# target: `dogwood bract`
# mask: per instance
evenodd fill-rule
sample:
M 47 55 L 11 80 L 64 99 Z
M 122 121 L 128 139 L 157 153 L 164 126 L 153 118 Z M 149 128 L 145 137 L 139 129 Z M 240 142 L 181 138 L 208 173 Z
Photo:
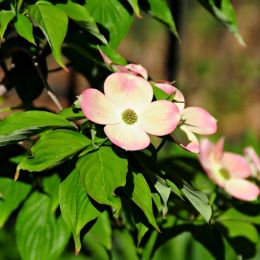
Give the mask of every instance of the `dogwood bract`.
M 243 156 L 233 153 L 229 152 L 224 152 L 224 140 L 222 137 L 215 145 L 206 139 L 202 140 L 200 144 L 200 151 L 199 160 L 202 166 L 210 179 L 222 188 L 232 196 L 239 199 L 247 201 L 253 200 L 257 198 L 259 194 L 259 188 L 253 183 L 245 179 L 251 176 L 251 171 L 249 166 L 246 160 Z
M 195 153 L 199 153 L 199 140 L 195 134 L 205 135 L 209 135 L 214 134 L 217 130 L 217 122 L 215 118 L 209 113 L 205 109 L 198 107 L 189 107 L 185 108 L 185 100 L 183 95 L 180 90 L 168 83 L 160 83 L 154 82 L 153 84 L 157 87 L 161 89 L 169 95 L 174 95 L 174 100 L 181 114 L 181 120 L 179 125 L 176 129 L 171 135 L 171 136 L 179 145 L 187 150 Z
M 255 151 L 253 147 L 246 147 L 244 150 L 245 155 L 249 163 L 250 167 L 251 167 L 252 175 L 257 178 L 260 179 L 260 159 L 256 152 Z
M 174 131 L 180 120 L 180 114 L 176 105 L 170 101 L 164 100 L 156 101 L 152 102 L 153 94 L 153 90 L 148 81 L 141 77 L 132 74 L 121 72 L 116 72 L 107 77 L 104 83 L 104 93 L 92 88 L 86 90 L 82 93 L 81 100 L 81 107 L 83 112 L 88 119 L 98 124 L 106 125 L 103 130 L 112 143 L 126 150 L 134 151 L 146 148 L 150 143 L 150 138 L 148 134 L 160 136 L 166 135 Z

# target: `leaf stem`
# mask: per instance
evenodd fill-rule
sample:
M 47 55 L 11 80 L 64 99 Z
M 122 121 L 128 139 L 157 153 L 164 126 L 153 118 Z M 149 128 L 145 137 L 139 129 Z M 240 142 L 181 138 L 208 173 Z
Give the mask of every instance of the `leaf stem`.
M 53 92 L 47 81 L 44 76 L 39 66 L 39 64 L 36 57 L 33 57 L 33 63 L 39 76 L 43 83 L 45 88 L 47 91 L 47 93 L 51 99 L 55 104 L 59 110 L 59 111 L 63 110 L 63 108 L 57 97 Z

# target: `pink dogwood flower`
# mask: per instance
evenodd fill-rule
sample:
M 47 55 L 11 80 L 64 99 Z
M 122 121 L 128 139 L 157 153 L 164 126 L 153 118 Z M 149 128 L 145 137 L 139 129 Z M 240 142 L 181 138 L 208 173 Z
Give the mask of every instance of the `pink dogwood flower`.
M 148 81 L 143 78 L 130 73 L 120 72 L 116 72 L 107 77 L 104 83 L 104 94 L 96 89 L 86 89 L 81 96 L 81 107 L 83 112 L 88 119 L 98 124 L 106 125 L 103 130 L 112 143 L 126 150 L 132 151 L 146 148 L 150 143 L 150 135 L 162 136 L 171 133 L 177 126 L 180 120 L 180 114 L 176 105 L 170 101 L 164 100 L 156 101 L 152 102 L 153 96 L 153 90 Z
M 251 167 L 252 175 L 257 178 L 260 179 L 260 159 L 256 152 L 255 151 L 253 147 L 246 147 L 244 150 L 245 155 L 249 163 L 250 167 Z
M 202 140 L 200 144 L 200 151 L 199 160 L 202 166 L 210 179 L 232 196 L 235 198 L 246 201 L 254 200 L 258 197 L 259 193 L 259 188 L 253 183 L 245 179 L 251 176 L 251 171 L 249 166 L 246 160 L 243 156 L 233 153 L 229 152 L 224 152 L 224 138 L 222 138 L 215 144 L 206 139 Z
M 217 130 L 217 120 L 208 112 L 204 109 L 199 107 L 189 107 L 185 108 L 185 100 L 183 95 L 180 90 L 168 83 L 158 83 L 154 82 L 153 84 L 157 87 L 161 89 L 169 95 L 174 95 L 174 100 L 181 114 L 181 120 L 179 125 L 176 129 L 171 135 L 171 136 L 180 146 L 189 151 L 195 153 L 199 153 L 199 140 L 195 134 L 204 135 L 209 135 L 214 134 Z

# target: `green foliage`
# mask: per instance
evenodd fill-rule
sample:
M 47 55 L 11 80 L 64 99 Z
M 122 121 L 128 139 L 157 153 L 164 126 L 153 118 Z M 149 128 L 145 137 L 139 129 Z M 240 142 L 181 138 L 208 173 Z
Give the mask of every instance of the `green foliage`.
M 73 129 L 74 127 L 70 122 L 59 116 L 52 113 L 40 111 L 28 111 L 26 112 L 22 112 L 16 113 L 8 117 L 2 121 L 0 121 L 0 146 L 11 144 L 21 140 L 27 139 L 27 138 L 40 132 L 48 129 L 63 128 L 69 128 Z
M 46 91 L 57 106 L 57 98 L 48 82 L 50 72 L 69 67 L 81 73 L 93 87 L 101 88 L 109 72 L 100 55 L 100 50 L 116 64 L 126 65 L 127 61 L 120 55 L 117 48 L 127 34 L 132 23 L 134 14 L 139 19 L 144 11 L 168 27 L 170 32 L 179 38 L 171 8 L 166 0 L 112 0 L 54 1 L 50 0 L 16 1 L 0 0 L 0 64 L 3 77 L 0 82 L 8 91 L 14 88 L 20 99 L 18 106 L 10 109 L 11 114 L 0 121 L 0 258 L 7 259 L 39 260 L 52 259 L 75 259 L 70 252 L 74 245 L 76 254 L 82 254 L 82 259 L 230 259 L 236 259 L 237 255 L 247 258 L 253 257 L 259 244 L 259 201 L 251 203 L 240 203 L 229 197 L 208 180 L 199 165 L 196 157 L 178 149 L 172 142 L 167 144 L 165 150 L 159 151 L 170 137 L 161 137 L 142 152 L 130 152 L 115 147 L 105 136 L 103 127 L 94 124 L 86 119 L 80 107 L 80 95 L 75 103 L 56 114 L 47 105 L 37 110 L 34 102 L 42 92 Z M 233 7 L 230 1 L 197 0 L 231 31 L 242 45 L 243 41 L 239 33 Z M 165 99 L 172 101 L 174 95 L 169 96 L 153 85 L 154 99 L 158 100 Z M 53 56 L 60 68 L 50 69 L 49 54 Z M 15 180 L 22 171 L 19 181 L 12 180 L 16 168 Z M 16 113 L 17 108 L 25 111 Z
M 109 147 L 101 147 L 101 148 L 93 152 L 87 154 L 81 157 L 78 162 L 76 168 L 79 172 L 79 173 L 84 185 L 84 187 L 89 196 L 99 203 L 103 204 L 110 205 L 115 209 L 115 215 L 118 215 L 121 207 L 121 202 L 119 198 L 115 195 L 115 189 L 121 186 L 124 186 L 126 181 L 127 167 L 127 161 L 124 154 L 119 151 L 115 151 Z

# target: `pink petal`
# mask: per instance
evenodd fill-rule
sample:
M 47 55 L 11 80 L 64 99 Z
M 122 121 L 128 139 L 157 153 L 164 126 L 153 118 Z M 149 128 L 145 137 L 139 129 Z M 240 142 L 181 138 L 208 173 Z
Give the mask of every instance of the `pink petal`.
M 80 97 L 80 102 L 82 110 L 85 116 L 90 120 L 96 123 L 101 124 L 110 124 L 117 123 L 121 121 L 121 115 L 119 111 L 104 94 L 99 91 L 95 89 L 90 88 L 85 90 Z
M 206 135 L 214 134 L 216 132 L 217 128 L 216 119 L 212 116 L 205 110 L 201 108 L 197 107 L 187 107 L 189 108 L 185 108 L 182 112 L 182 119 L 192 132 L 199 134 Z
M 213 150 L 214 157 L 215 161 L 216 161 L 220 162 L 222 159 L 224 152 L 224 144 L 225 138 L 223 137 L 221 138 L 220 138 L 218 142 L 214 145 Z
M 222 168 L 221 161 L 215 159 L 215 151 L 216 145 L 209 141 L 209 140 L 205 138 L 200 141 L 200 149 L 199 160 L 202 166 L 210 179 L 221 187 L 223 187 L 226 180 L 225 180 L 221 174 L 220 169 Z
M 247 201 L 251 201 L 256 199 L 259 195 L 259 188 L 254 184 L 247 180 L 241 179 L 229 179 L 225 184 L 225 190 L 235 198 Z
M 188 128 L 183 125 L 173 130 L 175 131 L 171 133 L 171 137 L 182 147 L 187 150 L 194 153 L 199 153 L 199 142 L 197 138 Z
M 138 122 L 137 122 L 141 129 L 142 129 L 148 133 L 154 135 L 161 136 L 166 135 L 172 132 L 177 126 L 180 120 L 180 114 L 178 109 L 177 106 L 173 103 L 169 101 L 165 100 L 161 100 L 150 103 L 143 112 L 139 115 Z
M 131 151 L 140 150 L 144 149 L 149 146 L 150 142 L 150 139 L 147 133 L 137 127 L 137 125 L 127 125 L 123 123 L 119 123 L 121 124 L 110 125 L 106 125 L 104 129 L 105 133 L 112 143 L 126 150 Z
M 246 147 L 244 150 L 245 155 L 247 156 L 258 172 L 260 172 L 260 159 L 253 148 L 251 147 Z
M 232 178 L 246 178 L 250 176 L 251 176 L 251 171 L 249 166 L 246 160 L 243 156 L 234 153 L 226 152 L 223 155 L 222 162 L 223 168 L 227 169 L 229 173 Z
M 180 111 L 182 111 L 184 108 L 185 104 L 185 100 L 183 95 L 181 91 L 172 85 L 168 83 L 164 83 L 152 82 L 154 85 L 162 90 L 167 94 L 170 95 L 174 93 L 175 94 L 174 99 L 176 101 L 175 103 L 179 110 Z
M 138 64 L 129 64 L 125 66 L 126 68 L 135 73 L 138 75 L 138 74 L 142 76 L 144 79 L 148 79 L 148 75 L 147 71 L 142 65 Z
M 120 72 L 116 72 L 107 77 L 104 84 L 104 90 L 105 94 L 116 106 L 121 108 L 121 110 L 130 108 L 138 112 L 142 111 L 147 105 L 151 103 L 153 95 L 153 91 L 151 86 L 148 81 L 138 76 L 127 73 Z
M 98 48 L 99 52 L 101 55 L 105 63 L 109 66 L 111 65 L 112 61 L 100 48 Z

